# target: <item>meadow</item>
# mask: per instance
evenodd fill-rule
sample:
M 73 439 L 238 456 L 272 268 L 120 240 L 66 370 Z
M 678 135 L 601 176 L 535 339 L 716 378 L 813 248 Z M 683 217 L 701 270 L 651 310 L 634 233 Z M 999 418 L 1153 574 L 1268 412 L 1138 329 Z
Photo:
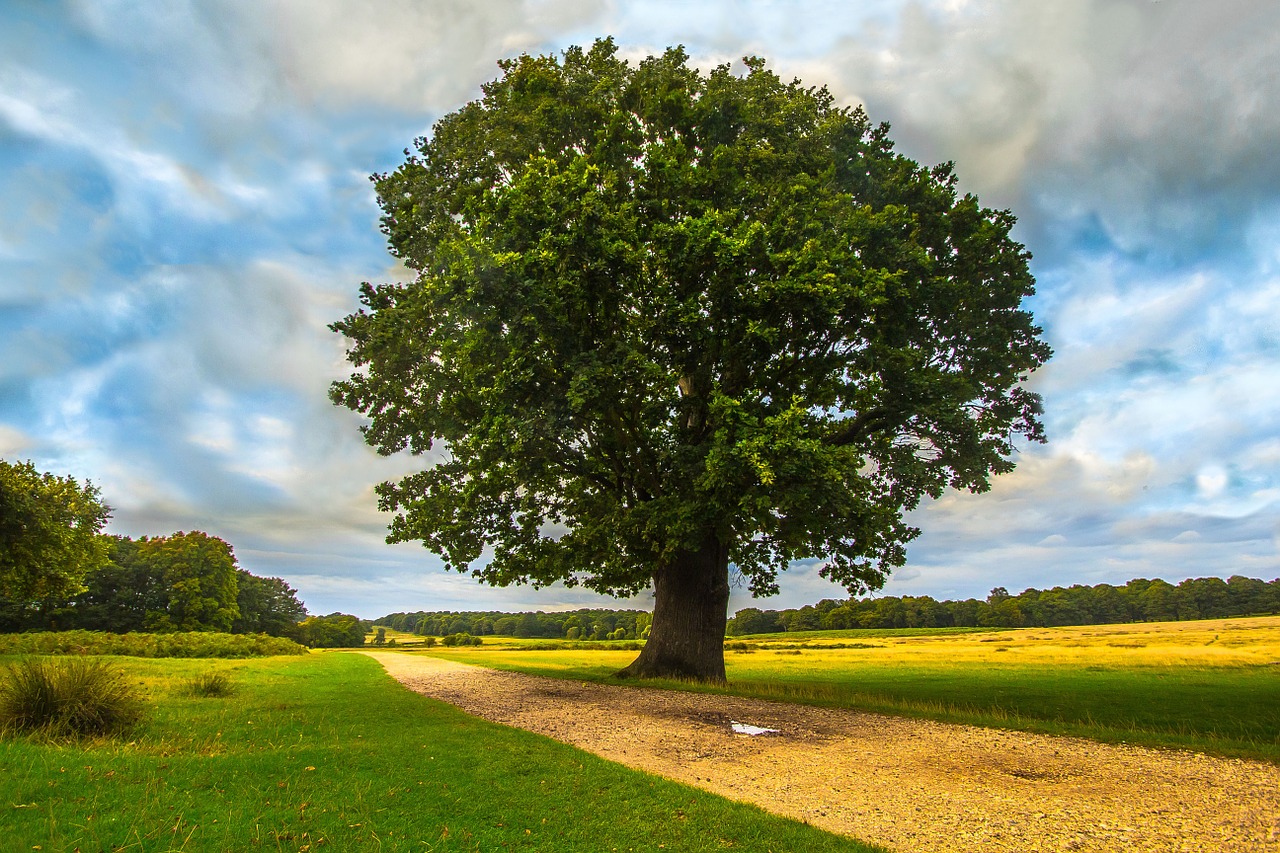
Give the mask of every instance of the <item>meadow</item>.
M 727 687 L 711 687 L 678 682 L 659 682 L 659 686 L 858 709 L 945 721 L 1208 752 L 1280 763 L 1280 616 L 1202 621 L 1052 628 L 981 630 L 915 629 L 792 633 L 733 638 L 726 643 Z M 545 641 L 486 638 L 485 646 L 416 652 L 498 668 L 564 678 L 626 684 L 613 675 L 633 659 L 635 651 L 574 648 L 571 642 L 548 649 Z
M 182 851 L 267 850 L 440 851 L 507 850 L 608 851 L 653 850 L 834 851 L 870 853 L 872 847 L 666 780 L 635 772 L 546 738 L 482 721 L 403 689 L 372 659 L 342 651 L 244 660 L 112 658 L 146 700 L 148 718 L 124 740 L 51 742 L 21 735 L 0 740 L 0 801 L 5 813 L 5 849 L 43 850 Z M 211 698 L 190 690 L 193 679 L 223 675 L 231 693 Z

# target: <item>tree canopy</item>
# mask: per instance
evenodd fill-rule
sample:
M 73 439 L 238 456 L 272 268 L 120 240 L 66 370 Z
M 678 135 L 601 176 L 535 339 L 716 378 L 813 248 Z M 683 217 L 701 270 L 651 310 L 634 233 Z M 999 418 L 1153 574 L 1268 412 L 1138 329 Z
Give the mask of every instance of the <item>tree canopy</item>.
M 0 597 L 23 601 L 34 601 L 80 591 L 85 574 L 106 563 L 107 547 L 98 535 L 110 515 L 110 509 L 102 502 L 99 490 L 90 483 L 81 484 L 71 477 L 39 472 L 31 462 L 11 463 L 0 459 Z
M 258 577 L 237 566 L 231 546 L 222 539 L 197 531 L 164 537 L 133 539 L 122 536 L 99 535 L 107 560 L 83 576 L 82 588 L 71 594 L 44 597 L 38 601 L 12 600 L 0 595 L 0 632 L 81 629 L 117 632 L 229 631 L 233 633 L 264 633 L 274 636 L 291 636 L 307 614 L 294 589 L 281 579 Z
M 654 585 L 652 637 L 632 672 L 721 678 L 730 562 L 757 596 L 777 592 L 777 575 L 796 559 L 823 559 L 823 574 L 855 593 L 879 587 L 916 533 L 902 514 L 949 487 L 985 491 L 992 474 L 1010 470 L 1016 435 L 1042 441 L 1038 398 L 1020 385 L 1050 354 L 1021 299 L 1034 292 L 1027 251 L 1008 235 L 1015 218 L 959 193 L 950 164 L 926 169 L 893 151 L 887 128 L 836 102 L 826 89 L 784 82 L 753 57 L 741 76 L 725 65 L 702 75 L 677 47 L 633 65 L 618 58 L 611 40 L 588 49 L 505 61 L 481 98 L 442 118 L 396 171 L 374 176 L 391 252 L 416 274 L 411 282 L 361 286 L 364 308 L 333 325 L 349 339 L 353 376 L 333 386 L 333 400 L 368 416 L 365 438 L 383 453 L 432 454 L 425 469 L 379 487 L 380 507 L 394 514 L 389 541 L 421 540 L 451 566 L 494 584 L 566 582 L 621 596 Z

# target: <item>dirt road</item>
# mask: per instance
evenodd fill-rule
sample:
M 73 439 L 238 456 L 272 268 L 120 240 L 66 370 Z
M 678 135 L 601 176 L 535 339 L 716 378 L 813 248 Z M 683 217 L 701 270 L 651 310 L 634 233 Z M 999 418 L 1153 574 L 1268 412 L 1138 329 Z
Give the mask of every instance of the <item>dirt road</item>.
M 474 716 L 537 732 L 640 770 L 661 775 L 824 828 L 904 851 L 1025 851 L 1280 853 L 1280 766 L 1117 745 L 731 697 L 589 684 L 501 672 L 412 654 L 370 653 L 390 674 L 415 691 L 453 704 Z M 758 737 L 734 733 L 734 721 L 778 731 Z

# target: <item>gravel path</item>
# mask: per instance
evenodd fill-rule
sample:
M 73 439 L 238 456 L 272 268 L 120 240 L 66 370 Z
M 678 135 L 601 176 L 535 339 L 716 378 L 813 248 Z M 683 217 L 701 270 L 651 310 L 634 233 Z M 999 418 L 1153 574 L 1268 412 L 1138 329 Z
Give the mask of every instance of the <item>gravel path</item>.
M 371 653 L 393 676 L 412 689 L 486 719 L 540 733 L 629 766 L 654 773 L 821 827 L 903 851 L 1159 851 L 1280 853 L 1280 766 L 1118 745 L 732 697 L 581 683 L 498 671 L 410 654 Z M 779 730 L 759 737 L 734 734 L 733 721 Z

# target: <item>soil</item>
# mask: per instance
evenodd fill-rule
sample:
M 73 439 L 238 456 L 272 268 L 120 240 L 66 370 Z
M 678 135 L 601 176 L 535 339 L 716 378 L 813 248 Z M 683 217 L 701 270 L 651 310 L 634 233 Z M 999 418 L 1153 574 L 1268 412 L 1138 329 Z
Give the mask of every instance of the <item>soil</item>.
M 643 771 L 657 774 L 829 830 L 902 851 L 1111 851 L 1280 852 L 1280 767 L 1265 763 L 927 721 L 726 696 L 582 683 L 498 671 L 412 654 L 371 653 L 395 678 L 419 693 L 456 705 L 471 715 L 536 732 Z M 756 736 L 733 733 L 734 721 L 778 731 Z

